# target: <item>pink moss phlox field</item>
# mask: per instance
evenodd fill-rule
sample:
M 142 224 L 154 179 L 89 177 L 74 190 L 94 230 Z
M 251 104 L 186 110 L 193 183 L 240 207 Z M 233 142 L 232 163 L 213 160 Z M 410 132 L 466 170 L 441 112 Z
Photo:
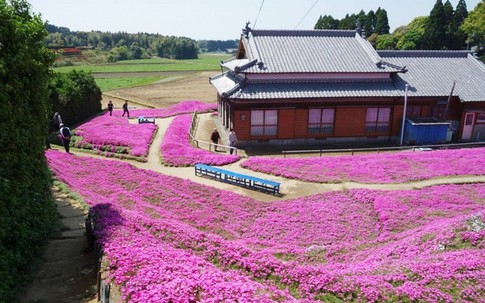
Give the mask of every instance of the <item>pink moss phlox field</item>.
M 485 288 L 485 184 L 442 185 L 419 190 L 381 191 L 364 189 L 319 194 L 297 199 L 268 203 L 176 178 L 138 169 L 126 163 L 75 156 L 57 151 L 47 151 L 46 155 L 51 168 L 60 179 L 81 195 L 94 211 L 96 217 L 97 239 L 103 246 L 110 278 L 121 287 L 123 298 L 128 302 L 242 302 L 325 302 L 330 301 L 381 302 L 482 302 Z
M 161 147 L 161 152 L 164 163 L 174 166 L 188 166 L 198 164 L 196 163 L 211 165 L 223 165 L 233 163 L 239 160 L 240 156 L 224 153 L 220 154 L 197 148 L 191 145 L 189 135 L 189 131 L 191 123 L 191 115 L 182 115 L 174 118 L 166 132 Z
M 194 111 L 205 112 L 214 110 L 218 107 L 216 103 L 207 103 L 199 101 L 185 101 L 178 103 L 166 108 L 146 109 L 138 109 L 130 110 L 130 117 L 133 118 L 143 117 L 164 118 L 184 114 L 193 113 Z M 122 116 L 120 115 L 124 112 L 122 110 L 118 110 L 113 112 L 116 115 Z
M 97 149 L 110 147 L 108 152 L 116 153 L 119 149 L 123 147 L 128 149 L 130 155 L 139 157 L 142 156 L 147 156 L 150 144 L 155 132 L 157 126 L 151 123 L 143 124 L 130 124 L 127 118 L 116 115 L 110 116 L 106 113 L 96 117 L 84 124 L 76 128 L 76 136 L 82 137 L 82 140 L 76 143 L 76 147 L 82 147 L 89 146 L 93 149 Z
M 351 181 L 365 183 L 402 183 L 440 177 L 484 175 L 483 167 L 485 167 L 485 148 L 473 148 L 471 149 L 443 150 L 412 152 L 384 153 L 378 154 L 347 156 L 339 156 L 300 158 L 284 158 L 252 157 L 241 164 L 242 167 L 252 170 L 289 178 L 312 182 L 330 182 L 328 183 Z

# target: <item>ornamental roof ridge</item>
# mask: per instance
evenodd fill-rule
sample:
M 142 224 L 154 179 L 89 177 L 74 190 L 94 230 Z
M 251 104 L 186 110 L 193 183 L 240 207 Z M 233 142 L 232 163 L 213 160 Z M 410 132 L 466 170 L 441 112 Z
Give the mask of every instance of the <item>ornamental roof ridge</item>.
M 378 50 L 377 52 L 380 56 L 385 58 L 388 57 L 427 57 L 432 58 L 432 57 L 455 58 L 466 58 L 470 52 L 465 50 Z
M 250 31 L 253 37 L 256 36 L 302 36 L 300 37 L 307 36 L 312 36 L 319 37 L 317 36 L 336 37 L 352 37 L 356 34 L 356 30 L 328 30 L 330 29 L 320 30 L 316 29 L 312 30 L 270 30 L 260 29 L 256 30 L 252 28 Z

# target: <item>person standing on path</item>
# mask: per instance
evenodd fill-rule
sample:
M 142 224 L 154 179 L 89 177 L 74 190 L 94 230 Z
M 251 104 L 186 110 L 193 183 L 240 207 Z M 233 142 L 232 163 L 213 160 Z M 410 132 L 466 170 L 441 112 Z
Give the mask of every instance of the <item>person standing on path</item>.
M 217 153 L 218 149 L 217 151 L 217 145 L 219 142 L 220 136 L 217 130 L 218 129 L 214 129 L 211 135 L 211 141 L 212 141 L 214 145 L 214 149 Z
M 60 126 L 63 122 L 61 117 L 59 113 L 57 112 L 55 112 L 53 118 L 55 129 L 56 132 L 60 127 Z
M 129 118 L 128 102 L 129 101 L 125 101 L 125 103 L 123 105 L 123 112 L 122 116 L 123 118 L 126 113 L 128 118 Z
M 236 154 L 237 154 L 236 148 L 237 142 L 237 140 L 236 133 L 235 133 L 234 129 L 231 129 L 228 135 L 228 144 L 230 147 L 230 154 L 232 155 L 235 150 Z
M 60 131 L 60 135 L 66 152 L 70 154 L 69 150 L 70 144 L 71 132 L 69 128 L 62 123 L 61 122 L 60 127 L 61 127 L 59 131 Z
M 113 108 L 113 104 L 111 100 L 108 102 L 108 107 L 109 115 L 112 116 Z

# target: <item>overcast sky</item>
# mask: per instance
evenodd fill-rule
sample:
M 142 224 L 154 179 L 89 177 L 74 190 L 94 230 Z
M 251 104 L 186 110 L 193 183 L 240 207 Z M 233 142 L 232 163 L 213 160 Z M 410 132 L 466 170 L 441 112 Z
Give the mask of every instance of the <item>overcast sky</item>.
M 89 31 L 94 30 L 115 32 L 122 31 L 130 33 L 144 32 L 187 37 L 197 40 L 201 39 L 218 40 L 239 39 L 241 31 L 247 21 L 251 22 L 251 27 L 261 29 L 313 29 L 320 15 L 330 15 L 339 20 L 347 14 L 358 13 L 363 9 L 366 13 L 370 10 L 376 10 L 380 7 L 387 10 L 391 31 L 402 25 L 406 25 L 416 17 L 428 15 L 436 1 L 431 0 L 273 0 L 129 0 L 30 0 L 33 11 L 41 14 L 43 20 L 57 26 L 67 27 L 74 31 Z M 473 10 L 480 0 L 466 0 L 468 11 Z M 449 0 L 455 8 L 459 0 Z

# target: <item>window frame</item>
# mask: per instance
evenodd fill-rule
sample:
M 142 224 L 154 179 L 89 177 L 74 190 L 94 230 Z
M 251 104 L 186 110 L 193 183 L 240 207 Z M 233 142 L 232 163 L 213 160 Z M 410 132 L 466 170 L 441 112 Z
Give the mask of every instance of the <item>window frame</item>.
M 276 109 L 250 109 L 250 133 L 251 137 L 266 137 L 277 136 L 278 130 L 278 117 L 279 111 Z M 262 122 L 257 124 L 253 123 L 256 117 L 254 115 L 258 112 L 262 112 Z M 274 112 L 274 116 L 270 116 L 272 111 Z M 255 131 L 255 129 L 262 129 L 259 131 Z
M 308 124 L 307 131 L 309 135 L 333 135 L 335 130 L 335 116 L 336 108 L 308 108 Z M 311 122 L 312 116 L 311 111 L 318 111 L 318 117 L 318 122 Z M 330 117 L 323 114 L 330 111 L 332 112 L 331 117 L 331 122 L 325 118 Z M 315 129 L 318 131 L 311 131 Z M 317 115 L 314 115 L 315 118 Z
M 367 107 L 365 126 L 365 133 L 384 133 L 390 131 L 391 121 L 391 107 Z M 375 110 L 375 116 L 374 114 L 370 117 L 370 110 Z M 387 116 L 387 120 L 384 120 L 386 116 Z M 368 119 L 370 118 L 373 120 Z

